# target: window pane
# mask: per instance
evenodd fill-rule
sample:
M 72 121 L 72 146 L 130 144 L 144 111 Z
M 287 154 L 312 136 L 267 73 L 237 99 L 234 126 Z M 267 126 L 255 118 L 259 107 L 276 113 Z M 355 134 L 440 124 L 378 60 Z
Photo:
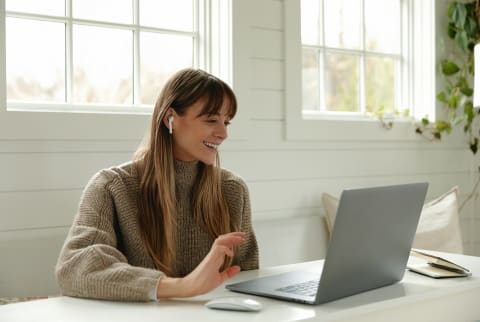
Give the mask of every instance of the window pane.
M 301 0 L 301 38 L 303 44 L 317 45 L 321 45 L 320 34 L 320 8 L 320 1 L 316 0 Z
M 105 21 L 121 23 L 133 23 L 133 9 L 132 0 L 72 0 L 72 14 L 74 18 Z
M 165 0 L 141 0 L 139 4 L 140 6 L 140 24 L 142 25 L 168 29 L 187 31 L 193 31 L 193 26 L 194 0 L 177 0 L 173 1 Z
M 43 1 L 35 0 L 6 0 L 5 7 L 7 11 L 14 11 L 30 13 L 63 16 L 65 15 L 65 11 L 64 0 L 41 0 Z
M 311 110 L 319 110 L 320 105 L 319 100 L 319 81 L 319 62 L 318 51 L 313 49 L 307 48 L 303 48 L 302 71 L 302 104 L 304 109 Z
M 193 47 L 193 39 L 190 37 L 159 34 L 147 32 L 142 32 L 140 40 L 140 91 L 142 104 L 153 104 L 165 82 L 173 73 L 182 68 L 193 67 L 193 61 L 192 57 Z
M 24 19 L 6 18 L 6 56 L 7 100 L 46 101 L 65 102 L 65 95 L 65 26 L 61 23 L 34 21 Z
M 326 46 L 339 48 L 360 49 L 361 47 L 361 15 L 362 11 L 361 5 L 361 1 L 355 0 L 325 0 L 325 12 L 324 16 L 325 22 L 325 38 Z
M 400 53 L 400 43 L 401 39 L 400 28 L 400 0 L 365 0 L 365 19 L 366 41 L 366 50 L 375 51 L 386 53 Z
M 132 66 L 133 62 L 132 45 L 132 32 L 127 30 L 122 30 L 84 26 L 74 26 L 73 31 L 74 46 L 73 47 L 73 83 L 74 103 L 127 104 L 132 104 Z
M 357 56 L 338 54 L 326 54 L 325 79 L 325 89 L 327 110 L 332 111 L 344 111 L 359 112 L 359 62 Z
M 396 61 L 390 58 L 376 57 L 366 57 L 365 62 L 365 67 L 366 81 L 365 85 L 366 89 L 366 111 L 373 112 L 377 111 L 380 106 L 384 106 L 385 111 L 392 111 L 396 108 L 395 103 L 395 81 L 396 77 L 395 72 L 395 67 Z

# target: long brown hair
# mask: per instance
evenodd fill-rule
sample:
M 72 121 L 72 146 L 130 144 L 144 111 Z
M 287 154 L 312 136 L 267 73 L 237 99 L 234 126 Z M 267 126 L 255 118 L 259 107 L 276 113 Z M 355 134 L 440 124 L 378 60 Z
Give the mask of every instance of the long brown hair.
M 232 120 L 237 110 L 237 101 L 231 88 L 224 82 L 218 78 L 202 70 L 187 68 L 179 71 L 170 78 L 163 88 L 156 102 L 152 117 L 150 132 L 145 145 L 136 152 L 133 164 L 140 178 L 140 188 L 138 198 L 139 209 L 138 214 L 141 233 L 149 254 L 153 260 L 156 268 L 171 276 L 175 275 L 175 233 L 176 203 L 173 147 L 172 138 L 163 121 L 169 108 L 174 109 L 177 114 L 184 115 L 187 109 L 202 98 L 205 103 L 200 115 L 219 113 L 225 101 L 229 103 L 229 116 Z M 230 218 L 227 203 L 222 190 L 219 157 L 217 152 L 215 165 L 208 165 L 200 162 L 198 177 L 193 189 L 192 210 L 197 223 L 203 226 L 213 240 L 220 235 L 234 230 Z

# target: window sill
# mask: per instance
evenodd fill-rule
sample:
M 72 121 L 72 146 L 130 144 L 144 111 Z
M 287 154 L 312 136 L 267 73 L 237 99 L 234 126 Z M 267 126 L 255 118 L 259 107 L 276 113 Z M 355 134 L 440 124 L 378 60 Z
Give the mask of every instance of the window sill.
M 375 122 L 379 122 L 379 119 L 375 116 L 371 114 L 367 113 L 349 112 L 326 112 L 306 111 L 302 111 L 302 120 L 319 120 L 348 121 L 365 121 L 369 122 L 373 121 Z M 396 123 L 399 122 L 412 122 L 412 118 L 401 116 L 397 116 L 392 113 L 384 112 L 384 118 L 389 121 L 391 120 Z
M 302 117 L 290 117 L 287 122 L 286 131 L 287 139 L 291 141 L 409 141 L 407 142 L 422 140 L 420 136 L 415 133 L 415 125 L 411 118 L 401 117 L 389 118 L 387 122 L 392 120 L 393 125 L 390 129 L 386 128 L 384 123 L 380 120 L 369 115 L 354 113 L 348 115 L 331 113 L 304 113 Z
M 88 104 L 64 104 L 60 103 L 56 104 L 52 103 L 34 103 L 12 102 L 7 102 L 7 112 L 36 112 L 59 113 L 109 114 L 150 115 L 153 110 L 152 105 L 140 105 L 136 106 L 132 105 Z

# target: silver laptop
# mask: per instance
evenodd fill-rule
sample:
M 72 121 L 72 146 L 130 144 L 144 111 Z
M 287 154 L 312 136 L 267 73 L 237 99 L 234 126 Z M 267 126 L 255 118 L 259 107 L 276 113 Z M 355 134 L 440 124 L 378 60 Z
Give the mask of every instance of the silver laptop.
M 403 277 L 429 183 L 417 183 L 344 190 L 341 195 L 329 246 L 327 252 L 322 271 L 317 274 L 297 271 L 253 279 L 243 282 L 227 285 L 226 288 L 232 291 L 309 304 L 320 304 L 398 282 Z

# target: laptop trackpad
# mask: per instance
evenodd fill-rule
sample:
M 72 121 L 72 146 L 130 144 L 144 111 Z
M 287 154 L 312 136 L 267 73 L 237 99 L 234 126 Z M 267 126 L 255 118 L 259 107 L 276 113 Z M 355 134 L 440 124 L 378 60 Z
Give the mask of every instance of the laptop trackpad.
M 311 297 L 311 293 L 306 289 L 307 285 L 313 284 L 315 287 L 315 291 L 318 286 L 318 282 L 320 278 L 320 274 L 301 271 L 294 271 L 285 273 L 262 277 L 238 283 L 226 285 L 226 288 L 230 290 L 239 292 L 262 295 L 273 295 L 285 297 L 296 294 Z

